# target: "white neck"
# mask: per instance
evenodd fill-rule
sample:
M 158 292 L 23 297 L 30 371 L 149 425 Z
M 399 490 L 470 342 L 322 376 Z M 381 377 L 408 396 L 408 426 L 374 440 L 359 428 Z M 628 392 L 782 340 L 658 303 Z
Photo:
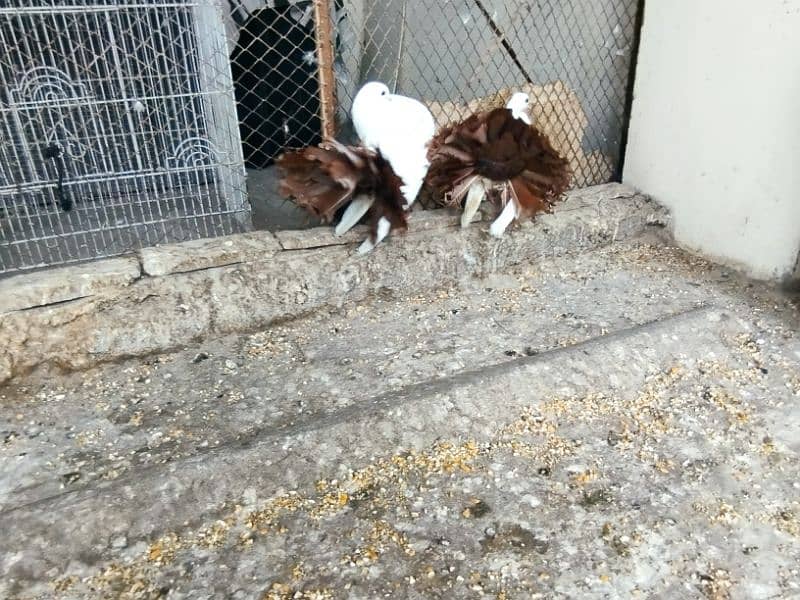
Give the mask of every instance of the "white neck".
M 528 125 L 533 125 L 530 116 L 523 110 L 516 108 L 512 108 L 511 111 L 514 118 L 522 121 Z

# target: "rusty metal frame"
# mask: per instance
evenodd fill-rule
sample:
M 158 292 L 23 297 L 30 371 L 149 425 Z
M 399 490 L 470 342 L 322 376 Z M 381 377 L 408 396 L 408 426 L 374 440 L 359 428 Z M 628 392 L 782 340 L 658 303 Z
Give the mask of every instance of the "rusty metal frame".
M 332 139 L 335 134 L 335 113 L 336 107 L 334 69 L 333 71 L 334 56 L 330 0 L 313 0 L 315 29 L 315 39 L 318 64 L 318 77 L 320 92 L 320 106 L 322 126 L 322 135 L 324 139 Z

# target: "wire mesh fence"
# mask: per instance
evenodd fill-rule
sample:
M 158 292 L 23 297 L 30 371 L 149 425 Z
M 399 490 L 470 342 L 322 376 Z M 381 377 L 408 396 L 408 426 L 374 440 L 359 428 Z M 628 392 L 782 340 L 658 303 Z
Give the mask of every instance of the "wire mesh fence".
M 224 32 L 218 7 L 210 1 L 152 0 L 145 2 L 110 0 L 9 0 L 0 7 L 0 272 L 120 254 L 138 246 L 211 236 L 243 230 L 248 224 L 241 151 Z
M 428 105 L 440 126 L 465 117 L 472 112 L 501 105 L 516 90 L 531 93 L 534 119 L 572 163 L 576 187 L 611 181 L 618 169 L 626 120 L 628 86 L 635 45 L 639 0 L 7 0 L 0 7 L 0 272 L 119 254 L 140 246 L 230 233 L 250 227 L 250 205 L 264 227 L 275 228 L 286 205 L 275 196 L 274 159 L 284 150 L 319 143 L 325 134 L 354 142 L 349 113 L 354 94 L 366 80 L 382 80 L 396 92 L 417 97 Z M 245 187 L 246 166 L 250 203 Z
M 472 112 L 501 105 L 515 90 L 531 93 L 535 121 L 570 159 L 577 187 L 610 181 L 617 167 L 626 115 L 626 99 L 636 33 L 638 0 L 333 0 L 279 3 L 254 0 L 229 0 L 243 28 L 232 56 L 246 162 L 250 168 L 266 168 L 284 147 L 298 147 L 318 142 L 324 122 L 325 90 L 319 85 L 328 70 L 335 82 L 335 130 L 337 137 L 352 139 L 348 112 L 357 89 L 367 80 L 382 80 L 397 92 L 417 97 L 429 106 L 440 126 L 465 117 Z M 314 10 L 321 4 L 332 22 L 333 64 L 325 64 L 319 51 L 320 23 L 314 23 Z

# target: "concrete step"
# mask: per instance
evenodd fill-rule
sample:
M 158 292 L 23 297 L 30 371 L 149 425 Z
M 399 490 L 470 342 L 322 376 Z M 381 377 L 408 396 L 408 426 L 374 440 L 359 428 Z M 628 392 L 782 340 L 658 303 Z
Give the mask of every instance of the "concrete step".
M 224 336 L 169 354 L 134 359 L 64 376 L 34 374 L 0 391 L 1 597 L 336 598 L 611 597 L 692 597 L 727 590 L 732 598 L 790 597 L 798 581 L 792 556 L 800 556 L 793 500 L 800 474 L 797 442 L 800 350 L 796 306 L 649 239 L 561 257 L 418 295 L 382 294 L 356 306 L 326 311 L 255 334 Z
M 96 364 L 178 349 L 195 340 L 225 334 L 255 331 L 319 311 L 353 305 L 385 291 L 400 295 L 422 294 L 441 286 L 454 284 L 470 277 L 506 271 L 513 266 L 581 250 L 590 250 L 631 238 L 669 222 L 664 210 L 634 190 L 617 183 L 571 192 L 553 213 L 522 223 L 500 241 L 489 236 L 483 223 L 461 230 L 459 214 L 449 210 L 413 211 L 408 235 L 392 235 L 379 251 L 363 257 L 355 251 L 368 232 L 360 226 L 338 239 L 330 226 L 304 231 L 257 232 L 143 249 L 137 255 L 7 277 L 0 280 L 0 384 L 42 366 L 81 370 Z
M 280 431 L 411 385 L 444 378 L 580 342 L 680 313 L 709 301 L 691 278 L 634 270 L 623 260 L 609 264 L 604 254 L 572 254 L 536 265 L 411 296 L 386 294 L 362 304 L 312 316 L 251 335 L 208 340 L 182 351 L 61 376 L 29 378 L 0 392 L 6 410 L 0 412 L 0 431 L 13 442 L 0 448 L 0 510 L 6 510 L 136 473 L 140 469 L 166 464 L 225 445 L 245 442 L 267 432 Z

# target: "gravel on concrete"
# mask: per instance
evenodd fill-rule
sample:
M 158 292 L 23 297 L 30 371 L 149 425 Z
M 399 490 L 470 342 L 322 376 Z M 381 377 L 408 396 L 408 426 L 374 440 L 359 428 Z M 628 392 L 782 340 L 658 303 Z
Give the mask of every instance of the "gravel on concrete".
M 798 299 L 745 279 L 649 237 L 591 252 L 554 258 L 414 296 L 378 294 L 361 303 L 316 313 L 257 333 L 206 340 L 174 353 L 138 358 L 66 375 L 42 369 L 0 390 L 0 598 L 671 598 L 800 598 L 800 347 Z

